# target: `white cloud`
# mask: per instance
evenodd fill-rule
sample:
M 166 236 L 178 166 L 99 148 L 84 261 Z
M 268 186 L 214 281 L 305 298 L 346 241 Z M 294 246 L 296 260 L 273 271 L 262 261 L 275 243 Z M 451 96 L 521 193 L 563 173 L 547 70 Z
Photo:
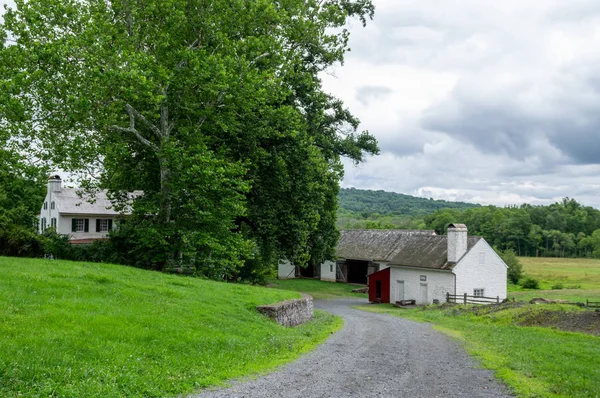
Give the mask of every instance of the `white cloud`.
M 600 178 L 600 79 L 596 71 L 600 69 L 600 2 L 588 0 L 563 1 L 559 0 L 454 0 L 440 1 L 376 0 L 377 9 L 374 21 L 364 29 L 357 24 L 352 25 L 351 48 L 344 66 L 333 71 L 336 77 L 322 76 L 325 88 L 342 99 L 362 121 L 361 128 L 367 129 L 379 139 L 382 154 L 356 169 L 348 165 L 343 185 L 361 188 L 383 189 L 411 194 L 502 205 L 516 203 L 550 203 L 565 196 L 573 197 L 586 204 L 600 206 Z

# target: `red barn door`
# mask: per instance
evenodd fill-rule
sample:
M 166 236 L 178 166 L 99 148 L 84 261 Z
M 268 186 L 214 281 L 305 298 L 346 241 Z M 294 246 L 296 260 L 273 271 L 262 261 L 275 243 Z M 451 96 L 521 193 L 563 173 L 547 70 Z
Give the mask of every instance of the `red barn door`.
M 376 272 L 368 276 L 369 296 L 369 301 L 372 302 L 379 301 L 382 303 L 390 303 L 390 270 L 391 269 L 387 268 Z

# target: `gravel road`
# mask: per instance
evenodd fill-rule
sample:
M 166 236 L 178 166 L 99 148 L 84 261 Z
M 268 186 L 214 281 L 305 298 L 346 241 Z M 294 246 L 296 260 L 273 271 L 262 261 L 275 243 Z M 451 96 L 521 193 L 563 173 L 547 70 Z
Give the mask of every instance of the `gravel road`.
M 428 397 L 510 397 L 509 391 L 497 382 L 490 371 L 478 368 L 474 360 L 454 341 L 432 329 L 430 325 L 417 323 L 397 317 L 351 309 L 352 305 L 366 304 L 365 300 L 347 300 L 315 301 L 315 307 L 343 317 L 345 322 L 345 327 L 311 353 L 267 375 L 254 380 L 236 382 L 229 388 L 204 392 L 192 397 L 274 397 Z

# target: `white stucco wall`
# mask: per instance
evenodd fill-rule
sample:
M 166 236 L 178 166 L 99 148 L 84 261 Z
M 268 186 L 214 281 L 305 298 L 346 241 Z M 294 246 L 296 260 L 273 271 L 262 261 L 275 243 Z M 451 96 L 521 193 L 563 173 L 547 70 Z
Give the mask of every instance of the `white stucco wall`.
M 291 279 L 295 278 L 295 266 L 290 263 L 289 261 L 285 260 L 280 263 L 278 267 L 278 279 Z
M 481 239 L 461 260 L 454 268 L 453 272 L 456 276 L 456 294 L 463 294 L 474 295 L 474 289 L 484 289 L 484 295 L 487 297 L 495 297 L 499 296 L 501 300 L 507 297 L 507 268 L 505 264 L 484 239 Z
M 321 280 L 333 282 L 336 282 L 336 262 L 332 261 L 325 261 L 325 262 L 321 264 Z
M 393 303 L 401 299 L 408 300 L 416 300 L 417 304 L 432 304 L 434 299 L 438 299 L 440 303 L 445 302 L 447 293 L 453 294 L 454 290 L 454 275 L 449 271 L 432 270 L 419 268 L 411 268 L 392 266 L 390 268 L 390 302 Z M 427 298 L 426 302 L 421 302 L 421 284 L 427 285 Z M 398 281 L 404 281 L 404 298 L 398 297 Z M 426 281 L 421 281 L 421 275 L 426 276 Z

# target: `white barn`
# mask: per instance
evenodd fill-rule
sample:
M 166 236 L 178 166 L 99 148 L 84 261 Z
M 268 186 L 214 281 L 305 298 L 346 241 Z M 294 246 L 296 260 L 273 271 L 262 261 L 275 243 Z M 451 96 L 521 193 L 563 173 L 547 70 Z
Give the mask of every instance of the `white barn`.
M 369 301 L 390 302 L 413 300 L 418 304 L 430 304 L 435 301 L 444 302 L 447 294 L 492 297 L 502 300 L 507 297 L 507 266 L 483 237 L 469 236 L 467 228 L 464 224 L 451 224 L 448 228 L 448 235 L 440 236 L 431 231 L 385 230 L 359 230 L 343 231 L 337 249 L 337 261 L 328 261 L 321 265 L 319 275 L 314 275 L 322 280 L 369 284 Z M 288 263 L 282 263 L 279 268 L 279 278 L 290 278 L 296 275 L 294 267 Z
M 49 177 L 47 193 L 40 211 L 38 229 L 41 234 L 48 228 L 54 228 L 58 234 L 69 235 L 71 244 L 84 244 L 93 242 L 94 240 L 106 238 L 108 232 L 115 227 L 115 219 L 122 214 L 114 209 L 113 203 L 109 200 L 105 191 L 100 191 L 96 194 L 92 204 L 78 194 L 76 189 L 63 187 L 61 178 L 57 175 Z M 141 191 L 132 193 L 140 196 Z

